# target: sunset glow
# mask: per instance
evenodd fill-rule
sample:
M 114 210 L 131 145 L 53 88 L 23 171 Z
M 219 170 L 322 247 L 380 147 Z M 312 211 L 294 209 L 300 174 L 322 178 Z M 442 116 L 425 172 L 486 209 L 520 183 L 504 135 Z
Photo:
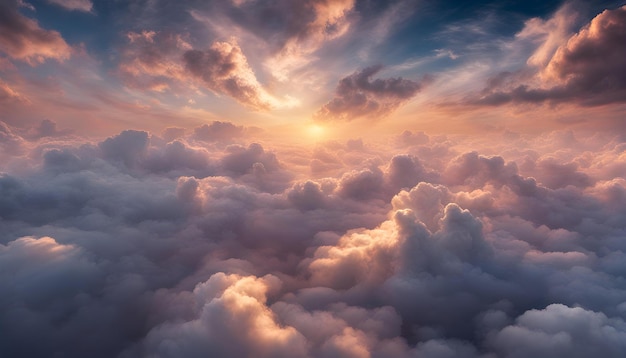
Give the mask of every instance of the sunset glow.
M 626 357 L 626 7 L 623 1 L 265 0 L 0 0 L 0 358 L 132 358 L 243 357 L 266 358 L 457 358 Z
M 325 128 L 321 126 L 316 124 L 313 124 L 308 126 L 308 131 L 309 135 L 313 137 L 318 139 L 323 137 L 325 130 Z

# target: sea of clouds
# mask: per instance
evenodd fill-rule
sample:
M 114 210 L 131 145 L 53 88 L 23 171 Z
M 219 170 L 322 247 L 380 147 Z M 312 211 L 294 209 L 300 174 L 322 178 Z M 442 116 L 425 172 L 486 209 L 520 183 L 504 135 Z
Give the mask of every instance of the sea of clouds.
M 625 136 L 561 131 L 532 136 L 506 131 L 486 136 L 446 136 L 406 132 L 374 142 L 360 139 L 321 142 L 310 146 L 263 141 L 264 130 L 217 122 L 190 130 L 170 128 L 161 133 L 128 130 L 107 138 L 86 138 L 56 128 L 54 123 L 47 121 L 29 130 L 0 126 L 0 357 L 310 357 L 623 357 L 626 351 L 626 142 Z

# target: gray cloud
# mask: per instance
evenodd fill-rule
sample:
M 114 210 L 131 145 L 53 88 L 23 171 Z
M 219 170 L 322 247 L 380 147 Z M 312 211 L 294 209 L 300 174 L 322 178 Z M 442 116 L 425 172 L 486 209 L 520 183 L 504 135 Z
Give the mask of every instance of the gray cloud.
M 213 121 L 212 123 L 203 125 L 195 129 L 194 130 L 194 138 L 198 140 L 207 141 L 229 141 L 244 136 L 246 129 L 242 126 L 235 125 L 229 122 Z
M 93 7 L 93 4 L 91 0 L 46 0 L 51 3 L 62 7 L 68 10 L 74 11 L 91 12 Z
M 341 79 L 336 89 L 334 98 L 319 109 L 314 118 L 321 120 L 350 120 L 361 117 L 370 118 L 378 118 L 386 116 L 417 94 L 430 80 L 426 77 L 420 81 L 416 81 L 400 78 L 373 79 L 371 78 L 383 69 L 381 65 L 366 68 Z

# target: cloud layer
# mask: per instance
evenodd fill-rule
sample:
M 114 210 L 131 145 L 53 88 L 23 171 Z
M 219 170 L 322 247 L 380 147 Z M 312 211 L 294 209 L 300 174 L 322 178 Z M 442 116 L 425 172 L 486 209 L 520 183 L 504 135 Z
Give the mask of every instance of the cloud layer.
M 319 143 L 316 148 L 271 145 L 255 142 L 260 131 L 219 121 L 187 131 L 170 127 L 162 136 L 132 129 L 95 141 L 79 137 L 48 121 L 29 129 L 0 127 L 2 173 L 0 177 L 0 296 L 0 353 L 13 357 L 64 356 L 123 357 L 238 356 L 279 357 L 516 357 L 590 356 L 621 357 L 626 350 L 626 289 L 623 285 L 626 219 L 625 145 L 623 137 L 559 132 L 533 137 L 508 133 L 501 142 L 405 132 L 385 144 L 359 140 Z

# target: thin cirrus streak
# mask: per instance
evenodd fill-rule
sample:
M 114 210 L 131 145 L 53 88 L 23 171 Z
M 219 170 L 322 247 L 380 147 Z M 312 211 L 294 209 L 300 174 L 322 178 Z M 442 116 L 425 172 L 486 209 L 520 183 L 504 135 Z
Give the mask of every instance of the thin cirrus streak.
M 236 0 L 160 2 L 113 2 L 82 0 L 7 1 L 0 3 L 0 311 L 0 357 L 424 357 L 429 358 L 624 357 L 626 353 L 626 135 L 624 131 L 624 76 L 626 7 L 609 0 L 591 4 L 548 1 L 538 4 L 393 1 L 276 1 Z

